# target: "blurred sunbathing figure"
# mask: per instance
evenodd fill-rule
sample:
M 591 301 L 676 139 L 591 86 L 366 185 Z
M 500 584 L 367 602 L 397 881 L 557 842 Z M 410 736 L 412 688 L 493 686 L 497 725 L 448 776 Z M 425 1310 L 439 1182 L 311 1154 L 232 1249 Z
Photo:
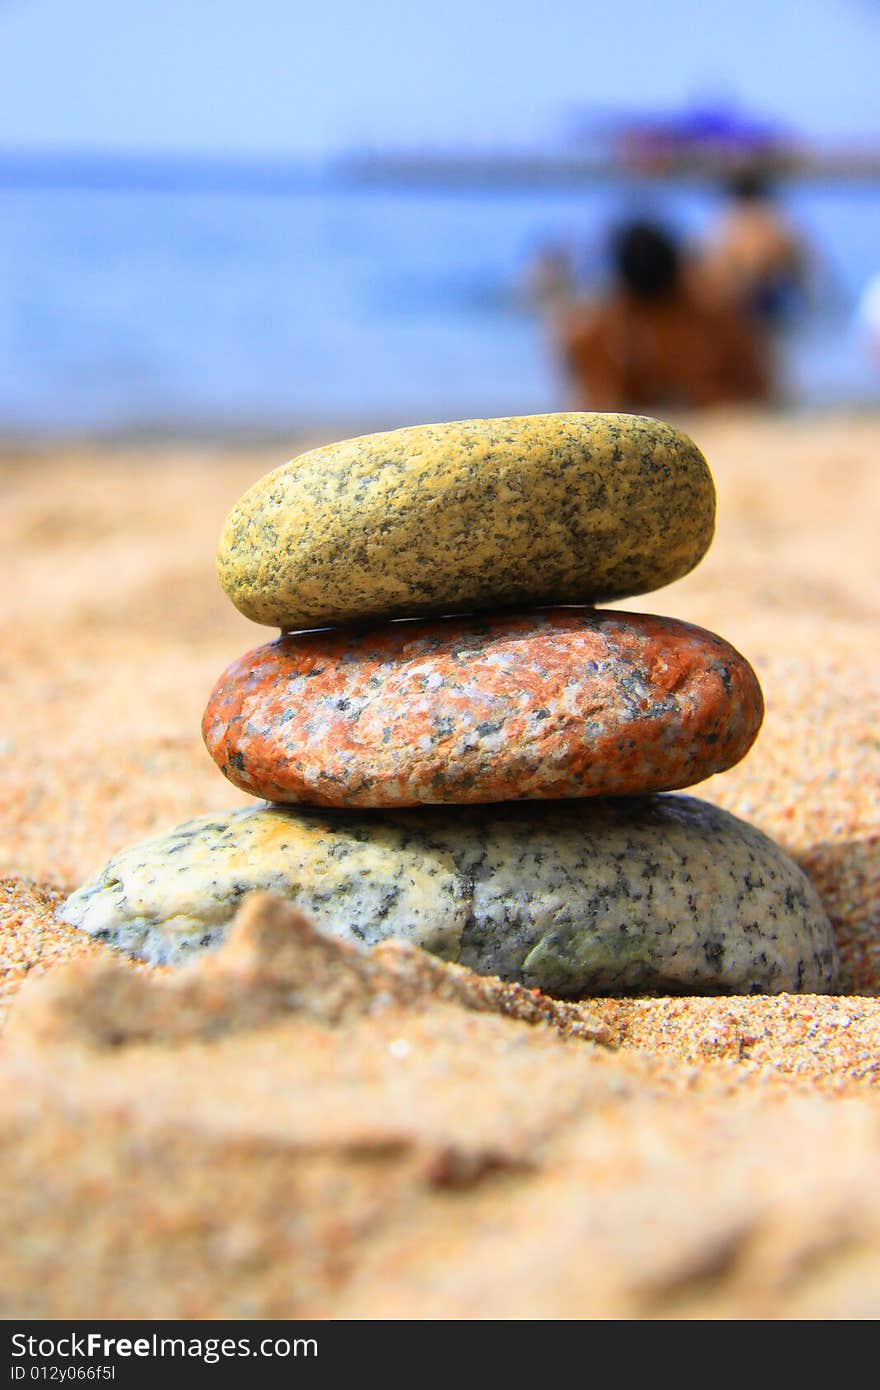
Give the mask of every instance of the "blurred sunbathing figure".
M 741 316 L 727 306 L 704 302 L 689 286 L 675 242 L 662 228 L 643 221 L 625 225 L 613 238 L 612 253 L 615 282 L 609 294 L 593 307 L 572 308 L 560 325 L 559 340 L 578 408 L 607 410 L 705 406 L 762 399 L 768 394 L 767 376 L 755 334 Z
M 730 204 L 709 239 L 701 259 L 700 272 L 705 291 L 746 313 L 763 329 L 773 329 L 784 325 L 802 304 L 806 283 L 806 254 L 802 243 L 773 206 L 767 181 L 758 171 L 745 171 L 732 180 L 728 189 Z

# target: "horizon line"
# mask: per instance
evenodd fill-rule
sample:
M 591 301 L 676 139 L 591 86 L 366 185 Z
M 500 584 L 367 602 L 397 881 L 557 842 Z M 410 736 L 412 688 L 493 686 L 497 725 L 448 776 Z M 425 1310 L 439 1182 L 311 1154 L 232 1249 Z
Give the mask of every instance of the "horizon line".
M 626 166 L 610 156 L 576 151 L 544 151 L 533 149 L 402 149 L 351 148 L 321 155 L 240 153 L 103 148 L 84 146 L 58 147 L 0 146 L 0 187 L 31 187 L 180 190 L 282 192 L 346 188 L 375 189 L 383 187 L 418 190 L 454 188 L 574 185 L 591 178 L 614 177 L 647 180 L 672 177 L 686 180 L 716 178 L 730 172 L 731 162 L 691 151 L 659 167 Z M 835 180 L 880 178 L 880 148 L 840 151 L 836 157 L 819 154 L 793 164 L 783 160 L 773 172 L 779 179 L 830 178 Z

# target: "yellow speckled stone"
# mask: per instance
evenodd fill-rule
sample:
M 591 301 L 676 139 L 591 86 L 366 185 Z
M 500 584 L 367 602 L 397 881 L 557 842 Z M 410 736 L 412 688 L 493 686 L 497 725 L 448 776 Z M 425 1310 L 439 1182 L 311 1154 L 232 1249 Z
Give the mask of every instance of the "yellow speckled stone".
M 652 591 L 692 570 L 708 548 L 714 528 L 714 486 L 704 457 L 686 434 L 652 418 L 614 414 L 564 413 L 419 426 L 342 441 L 307 453 L 262 478 L 232 509 L 222 533 L 217 564 L 221 584 L 237 608 L 254 621 L 291 630 L 357 620 L 532 604 L 597 602 Z

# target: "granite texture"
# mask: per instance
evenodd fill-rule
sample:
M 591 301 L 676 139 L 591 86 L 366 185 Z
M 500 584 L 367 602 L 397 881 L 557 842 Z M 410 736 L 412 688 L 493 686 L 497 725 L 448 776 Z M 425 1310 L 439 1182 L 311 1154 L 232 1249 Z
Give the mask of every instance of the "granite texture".
M 221 677 L 202 719 L 204 738 L 214 760 L 235 786 L 271 801 L 342 807 L 383 807 L 574 797 L 685 788 L 733 765 L 746 754 L 760 727 L 764 703 L 752 668 L 727 642 L 699 628 L 671 619 L 598 610 L 568 608 L 523 614 L 394 623 L 289 636 L 243 656 Z
M 714 531 L 714 486 L 704 457 L 685 433 L 650 418 L 615 414 L 564 413 L 420 426 L 343 441 L 302 455 L 258 481 L 232 509 L 222 533 L 217 562 L 219 579 L 233 603 L 251 620 L 292 630 L 373 618 L 457 612 L 539 603 L 592 602 L 652 591 L 692 570 L 708 548 Z
M 388 938 L 403 939 L 472 969 L 564 997 L 605 993 L 733 993 L 824 992 L 835 988 L 839 963 L 826 913 L 804 874 L 761 832 L 715 807 L 687 796 L 639 798 L 362 814 L 260 807 L 187 822 L 169 834 L 124 850 L 99 875 L 58 909 L 62 919 L 136 956 L 158 963 L 176 963 L 222 941 L 241 900 L 252 889 L 270 889 L 310 913 L 324 933 L 367 946 Z

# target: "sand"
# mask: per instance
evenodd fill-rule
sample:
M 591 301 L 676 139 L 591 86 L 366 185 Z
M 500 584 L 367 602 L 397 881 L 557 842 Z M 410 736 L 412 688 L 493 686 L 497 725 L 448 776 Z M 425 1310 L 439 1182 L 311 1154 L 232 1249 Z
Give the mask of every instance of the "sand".
M 657 594 L 621 606 L 693 620 L 732 641 L 754 664 L 767 697 L 766 724 L 746 762 L 697 790 L 774 837 L 810 873 L 836 928 L 844 964 L 843 994 L 834 998 L 600 1000 L 571 1009 L 515 1004 L 491 985 L 479 985 L 487 1013 L 442 997 L 443 966 L 418 997 L 327 1022 L 297 1007 L 280 1019 L 259 1012 L 223 1038 L 186 1040 L 154 1020 L 179 1013 L 179 1001 L 160 994 L 145 1035 L 124 1045 L 76 1043 L 32 1020 L 72 998 L 96 1014 L 110 965 L 142 989 L 166 990 L 164 974 L 132 966 L 52 920 L 55 903 L 121 846 L 192 815 L 247 803 L 216 771 L 198 737 L 202 708 L 222 668 L 269 635 L 234 612 L 213 577 L 214 548 L 226 510 L 255 478 L 315 439 L 280 450 L 224 451 L 189 447 L 64 448 L 3 459 L 1 539 L 9 578 L 4 592 L 0 812 L 0 1012 L 13 1007 L 0 1046 L 0 1180 L 21 1193 L 1 1283 L 9 1316 L 263 1316 L 880 1316 L 880 1211 L 874 1191 L 880 1144 L 880 893 L 877 629 L 880 416 L 767 417 L 729 414 L 684 421 L 712 463 L 720 496 L 717 540 L 698 571 Z M 303 1104 L 277 1115 L 269 1102 L 290 1087 L 305 1086 Z M 56 1256 L 67 1219 L 77 1251 L 76 1272 Z M 139 1163 L 125 1123 L 134 1122 L 149 1162 Z M 399 1063 L 413 1061 L 405 1096 L 397 1096 Z M 124 1199 L 136 1165 L 138 1199 Z M 460 1138 L 483 1124 L 479 1144 Z

